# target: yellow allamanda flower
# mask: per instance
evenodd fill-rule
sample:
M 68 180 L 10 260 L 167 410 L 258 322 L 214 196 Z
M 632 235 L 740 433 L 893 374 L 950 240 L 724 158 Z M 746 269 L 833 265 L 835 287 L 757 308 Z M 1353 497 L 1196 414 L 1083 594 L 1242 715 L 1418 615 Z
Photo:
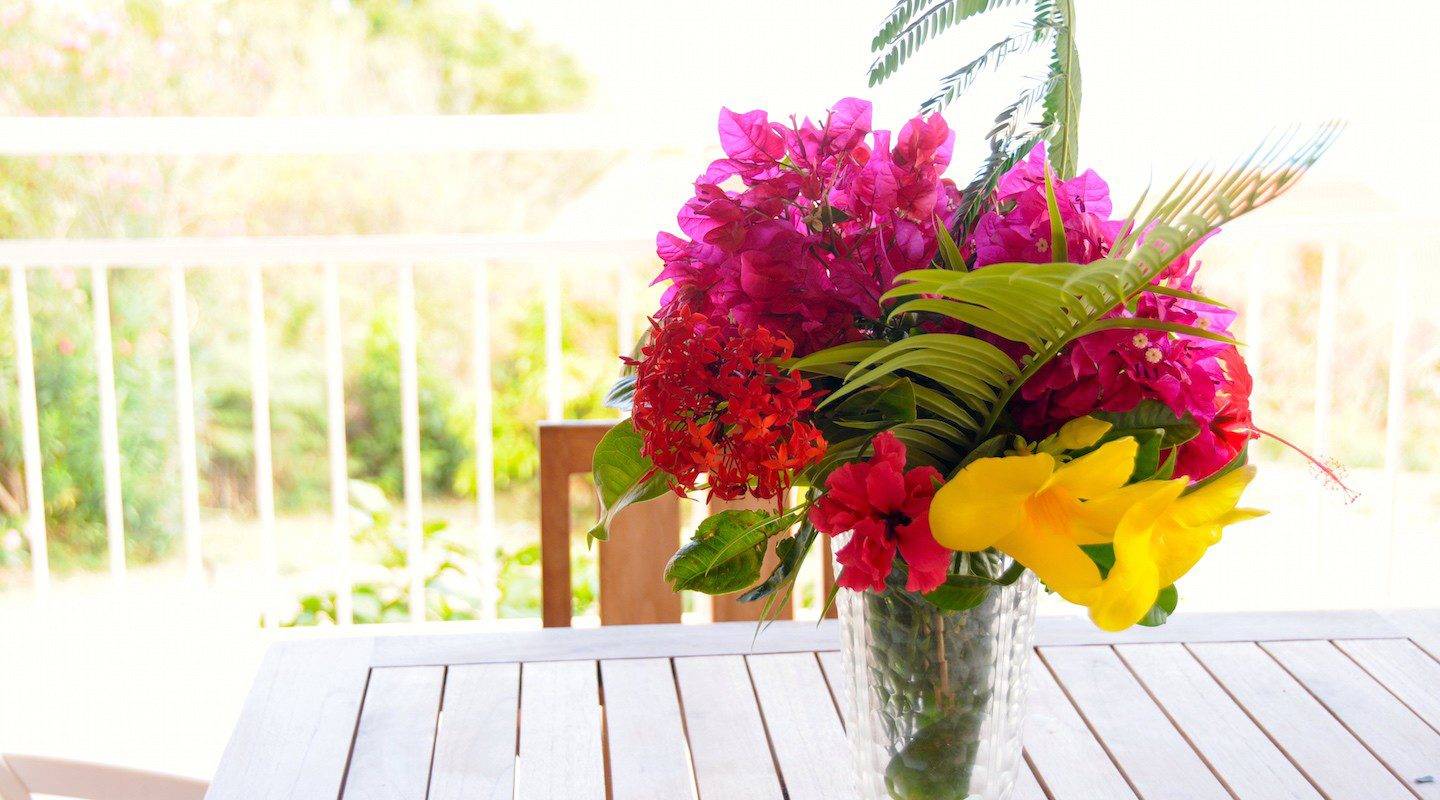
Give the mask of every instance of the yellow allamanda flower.
M 939 489 L 932 502 L 929 519 L 933 536 L 945 547 L 963 551 L 978 551 L 994 547 L 1020 562 L 1060 595 L 1073 603 L 1088 604 L 1101 584 L 1101 573 L 1080 545 L 1108 543 L 1113 538 L 1115 512 L 1125 510 L 1113 500 L 1132 475 L 1137 451 L 1136 441 L 1129 437 L 1109 442 L 1088 454 L 1062 465 L 1049 453 L 983 458 L 970 463 Z M 1110 427 L 1090 420 L 1077 427 L 1066 426 L 1059 438 L 1072 446 L 1089 446 Z M 1107 512 L 1098 519 L 1092 510 Z
M 1090 510 L 1093 522 L 1103 524 L 1106 519 L 1117 519 L 1114 538 L 1115 564 L 1087 603 L 1092 620 L 1104 630 L 1117 631 L 1130 627 L 1144 617 L 1154 603 L 1159 592 L 1188 572 L 1212 545 L 1219 541 L 1224 526 L 1265 514 L 1260 510 L 1236 508 L 1241 495 L 1257 470 L 1250 466 L 1233 471 L 1187 495 L 1181 495 L 1188 483 L 1185 479 L 1140 482 L 1096 503 Z

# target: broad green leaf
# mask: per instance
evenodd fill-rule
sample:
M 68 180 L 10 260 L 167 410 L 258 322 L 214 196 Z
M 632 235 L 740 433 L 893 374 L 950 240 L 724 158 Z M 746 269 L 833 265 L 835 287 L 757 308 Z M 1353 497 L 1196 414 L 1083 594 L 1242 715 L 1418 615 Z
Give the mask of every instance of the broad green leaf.
M 1137 453 L 1132 473 L 1129 479 L 1131 483 L 1147 480 L 1155 476 L 1159 469 L 1161 461 L 1162 445 L 1165 433 L 1164 429 L 1156 428 L 1148 431 L 1143 431 L 1132 434 L 1137 443 Z
M 1167 457 L 1154 474 L 1153 478 L 1159 480 L 1169 480 L 1173 478 L 1178 460 L 1179 448 L 1171 448 L 1168 452 Z
M 998 434 L 975 446 L 957 466 L 954 472 L 957 473 L 962 469 L 977 460 L 997 456 L 1003 451 L 1005 442 L 1010 434 Z
M 624 413 L 629 413 L 632 407 L 635 388 L 636 378 L 635 374 L 627 374 L 620 377 L 612 386 L 604 398 L 603 403 L 606 407 L 617 409 Z
M 758 581 L 768 538 L 781 530 L 782 523 L 773 515 L 763 511 L 732 509 L 716 513 L 702 521 L 692 539 L 677 551 L 664 568 L 664 578 L 674 591 L 689 590 L 714 595 L 727 594 L 743 590 Z
M 950 575 L 940 587 L 923 595 L 925 599 L 940 609 L 948 611 L 965 611 L 980 605 L 985 600 L 994 583 L 972 576 Z
M 1158 429 L 1164 432 L 1162 448 L 1173 448 L 1194 438 L 1199 432 L 1199 425 L 1188 415 L 1183 418 L 1176 416 L 1172 410 L 1162 402 L 1154 399 L 1147 399 L 1141 401 L 1133 410 L 1122 412 L 1095 412 L 1090 416 L 1111 423 L 1112 427 L 1106 434 L 1106 440 L 1152 431 Z
M 1178 605 L 1178 591 L 1173 584 L 1161 590 L 1155 603 L 1146 615 L 1136 624 L 1147 627 L 1157 627 L 1165 624 Z
M 776 545 L 777 565 L 765 581 L 736 598 L 741 602 L 751 602 L 763 599 L 771 595 L 778 589 L 793 579 L 798 572 L 819 533 L 808 521 L 801 524 L 794 535 L 779 540 Z
M 1185 491 L 1186 495 L 1193 493 L 1213 483 L 1222 477 L 1248 464 L 1248 447 L 1240 450 L 1232 460 L 1215 472 L 1205 478 L 1190 485 Z
M 650 459 L 641 454 L 643 439 L 628 419 L 620 422 L 609 430 L 597 445 L 593 456 L 592 477 L 599 494 L 602 512 L 599 521 L 587 534 L 589 539 L 602 541 L 608 538 L 608 527 L 616 515 L 627 506 L 658 497 L 668 490 L 667 477 L 657 470 Z

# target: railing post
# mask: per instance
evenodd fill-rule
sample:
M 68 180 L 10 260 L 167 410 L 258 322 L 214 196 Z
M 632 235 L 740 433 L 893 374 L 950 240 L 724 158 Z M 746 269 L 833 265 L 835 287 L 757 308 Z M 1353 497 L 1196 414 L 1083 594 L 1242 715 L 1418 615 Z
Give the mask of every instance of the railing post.
M 1333 401 L 1333 378 L 1336 341 L 1336 321 L 1340 264 L 1340 250 L 1337 242 L 1327 241 L 1322 248 L 1320 283 L 1320 300 L 1316 346 L 1315 398 L 1314 407 L 1314 444 L 1316 455 L 1323 458 L 1331 455 L 1330 426 Z
M 183 532 L 185 544 L 185 573 L 188 582 L 196 586 L 203 582 L 202 540 L 199 507 L 198 463 L 194 405 L 185 268 L 179 264 L 170 266 L 170 289 L 172 316 L 172 340 L 176 387 L 178 450 L 180 455 L 180 467 Z
M 398 332 L 401 382 L 402 449 L 410 615 L 412 622 L 424 622 L 426 615 L 426 599 L 424 567 L 424 544 L 419 411 L 416 307 L 414 269 L 413 264 L 405 263 L 398 268 Z
M 490 329 L 489 262 L 482 262 L 474 268 L 474 338 L 473 342 L 475 409 L 476 494 L 478 529 L 477 543 L 481 585 L 481 614 L 484 619 L 492 620 L 498 618 L 499 580 L 496 553 L 499 543 L 495 507 L 494 449 L 493 428 L 493 396 Z
M 330 478 L 332 538 L 337 559 L 336 580 L 336 617 L 339 626 L 353 623 L 353 584 L 351 576 L 352 547 L 349 514 L 348 489 L 348 462 L 345 423 L 342 327 L 341 322 L 338 267 L 333 261 L 324 264 L 323 315 L 324 320 L 328 450 Z
M 622 356 L 629 356 L 636 343 L 635 322 L 635 283 L 630 263 L 626 262 L 620 265 L 617 282 L 616 328 L 617 332 L 617 353 Z
M 1336 342 L 1336 323 L 1340 261 L 1339 243 L 1331 239 L 1322 246 L 1316 353 L 1314 393 L 1314 453 L 1316 457 L 1327 460 L 1332 458 L 1331 423 L 1333 400 L 1333 379 Z M 1334 562 L 1325 555 L 1337 545 L 1332 539 L 1334 529 L 1325 498 L 1319 496 L 1314 504 L 1316 534 L 1312 548 L 1314 568 L 1311 574 L 1321 581 L 1329 580 L 1333 575 L 1331 568 Z
M 1259 395 L 1264 373 L 1266 302 L 1267 283 L 1272 260 L 1278 260 L 1274 251 L 1267 249 L 1261 251 L 1249 264 L 1245 277 L 1247 295 L 1244 311 L 1244 338 L 1245 346 L 1244 359 L 1253 380 L 1252 397 Z
M 248 268 L 250 348 L 250 376 L 252 392 L 252 421 L 253 429 L 257 512 L 261 526 L 260 552 L 265 584 L 262 609 L 265 625 L 272 628 L 277 625 L 278 558 L 275 526 L 274 495 L 268 366 L 268 347 L 262 270 L 257 264 Z
M 126 567 L 125 536 L 118 423 L 117 401 L 114 372 L 114 362 L 107 267 L 101 263 L 92 267 L 92 301 L 94 325 L 94 345 L 99 392 L 102 460 L 105 500 L 105 510 L 110 572 L 114 583 L 118 585 L 124 582 Z
M 1387 509 L 1384 557 L 1381 573 L 1383 584 L 1380 599 L 1388 606 L 1395 602 L 1396 566 L 1400 488 L 1403 470 L 1407 381 L 1408 341 L 1410 333 L 1412 260 L 1419 256 L 1413 249 L 1407 248 L 1401 252 L 1396 262 L 1391 338 L 1387 382 L 1386 424 L 1383 463 Z
M 544 268 L 544 332 L 545 378 L 547 409 L 547 419 L 560 420 L 564 418 L 563 332 L 561 311 L 562 293 L 560 274 L 558 266 L 553 260 L 548 260 Z
M 23 457 L 25 473 L 27 517 L 26 533 L 29 543 L 32 570 L 36 597 L 43 602 L 49 596 L 50 580 L 46 527 L 42 456 L 40 444 L 33 348 L 26 269 L 21 263 L 11 266 L 12 313 L 15 340 L 19 411 L 21 420 Z

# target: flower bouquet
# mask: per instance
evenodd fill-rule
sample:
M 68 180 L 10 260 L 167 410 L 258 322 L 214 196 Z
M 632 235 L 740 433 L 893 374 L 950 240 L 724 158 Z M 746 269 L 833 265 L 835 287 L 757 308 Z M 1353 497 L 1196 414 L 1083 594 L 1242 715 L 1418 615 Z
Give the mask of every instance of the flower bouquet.
M 658 234 L 662 303 L 608 401 L 630 414 L 603 438 L 593 469 L 604 510 L 590 536 L 601 540 L 619 509 L 670 492 L 757 501 L 751 510 L 726 510 L 709 516 L 665 568 L 672 588 L 730 595 L 771 606 L 786 601 L 798 571 L 820 537 L 833 537 L 854 749 L 861 797 L 904 800 L 1008 797 L 1014 779 L 1036 586 L 1080 605 L 1103 630 L 1162 624 L 1177 606 L 1176 582 L 1219 540 L 1223 527 L 1261 513 L 1237 505 L 1256 468 L 1246 465 L 1246 444 L 1258 434 L 1249 410 L 1250 378 L 1230 331 L 1235 313 L 1197 290 L 1196 248 L 1221 226 L 1282 194 L 1325 150 L 1335 130 L 1263 148 L 1231 169 L 1193 171 L 1125 216 L 1114 215 L 1107 185 L 1094 171 L 1075 171 L 1077 82 L 1067 4 L 1041 2 L 1035 37 L 1055 47 L 1055 67 L 1033 94 L 1047 109 L 1038 124 L 1022 126 L 1026 99 L 1002 113 L 986 163 L 963 189 L 947 176 L 955 137 L 938 112 L 911 119 L 896 133 L 875 128 L 869 103 L 844 98 L 821 117 L 772 121 L 764 111 L 719 113 L 720 158 L 707 166 L 678 215 L 680 234 Z M 888 20 L 878 44 L 902 48 L 907 23 Z M 885 51 L 876 69 L 894 71 Z

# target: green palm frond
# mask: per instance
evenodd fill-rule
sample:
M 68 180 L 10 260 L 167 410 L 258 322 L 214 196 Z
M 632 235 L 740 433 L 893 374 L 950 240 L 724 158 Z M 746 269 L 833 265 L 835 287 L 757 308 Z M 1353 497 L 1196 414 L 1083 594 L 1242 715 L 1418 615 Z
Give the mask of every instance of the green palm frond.
M 872 51 L 878 53 L 870 68 L 869 85 L 874 86 L 889 78 L 922 46 L 931 39 L 948 30 L 957 23 L 971 17 L 1007 6 L 1012 6 L 1030 0 L 900 0 L 883 23 L 880 30 L 872 41 Z
M 843 382 L 820 406 L 822 411 L 847 396 L 891 379 L 908 378 L 917 386 L 917 408 L 927 413 L 906 427 L 904 440 L 916 440 L 929 456 L 945 462 L 947 454 L 985 440 L 995 428 L 1016 391 L 1075 339 L 1093 332 L 1115 328 L 1142 328 L 1227 341 L 1233 340 L 1209 330 L 1162 321 L 1106 316 L 1148 290 L 1163 270 L 1215 229 L 1273 200 L 1291 186 L 1333 142 L 1339 127 L 1328 125 L 1295 147 L 1291 136 L 1261 148 L 1225 171 L 1199 170 L 1185 173 L 1143 214 L 1132 213 L 1125 233 L 1107 258 L 1090 263 L 998 264 L 967 272 L 948 269 L 923 269 L 902 273 L 882 301 L 895 304 L 888 313 L 892 322 L 906 314 L 933 314 L 957 320 L 977 330 L 1025 345 L 1031 353 L 1018 362 L 983 338 L 955 333 L 921 333 L 893 343 L 874 342 L 830 348 L 800 360 L 798 368 L 823 365 L 834 375 L 838 364 L 846 367 Z
M 1075 40 L 1073 0 L 1037 0 L 1035 27 L 1043 26 L 1055 32 L 1049 75 L 1053 83 L 1045 98 L 1045 114 L 1041 124 L 1051 128 L 1048 157 L 1062 179 L 1072 177 L 1078 167 L 1078 141 L 1081 94 L 1081 71 L 1078 50 Z

